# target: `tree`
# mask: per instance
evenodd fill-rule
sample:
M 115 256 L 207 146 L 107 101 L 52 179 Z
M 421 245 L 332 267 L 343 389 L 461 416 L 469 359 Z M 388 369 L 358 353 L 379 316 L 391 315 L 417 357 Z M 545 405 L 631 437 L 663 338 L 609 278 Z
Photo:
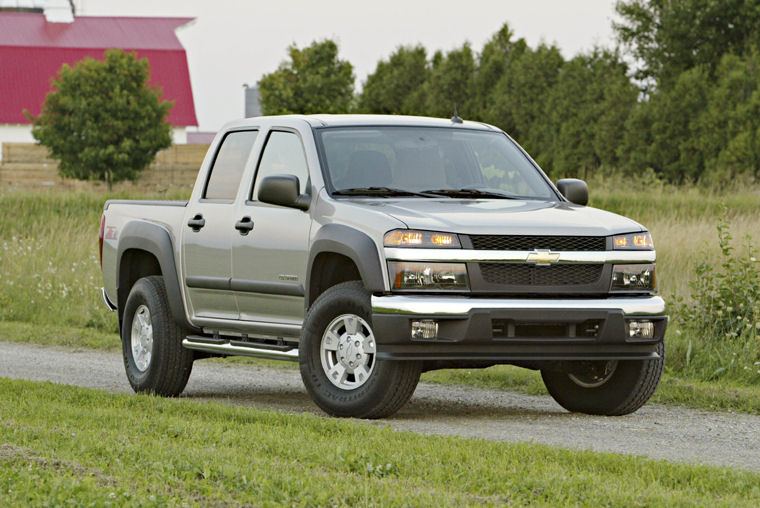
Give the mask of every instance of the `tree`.
M 590 173 L 603 166 L 614 167 L 619 163 L 616 146 L 625 132 L 626 121 L 637 100 L 638 90 L 627 77 L 627 67 L 620 59 L 618 53 L 597 49 L 586 55 L 580 55 L 565 63 L 560 72 L 558 81 L 548 94 L 546 116 L 548 125 L 544 128 L 555 134 L 552 143 L 553 169 L 565 176 L 579 176 L 586 178 Z
M 475 57 L 468 43 L 464 44 L 461 48 L 453 50 L 444 55 L 441 51 L 434 53 L 430 75 L 424 87 L 425 95 L 425 110 L 428 115 L 442 117 L 452 117 L 456 108 L 463 118 L 472 119 L 472 109 L 470 101 L 472 94 L 472 83 L 476 67 Z
M 375 72 L 369 75 L 359 98 L 359 110 L 366 113 L 419 115 L 425 113 L 423 92 L 422 88 L 430 73 L 425 48 L 419 45 L 414 47 L 399 47 L 390 57 L 387 61 L 383 60 L 378 62 Z
M 72 66 L 64 64 L 52 83 L 53 90 L 47 94 L 40 115 L 36 118 L 26 111 L 26 115 L 34 122 L 32 135 L 51 151 L 51 156 L 59 161 L 59 171 L 62 176 L 79 179 L 105 181 L 109 187 L 116 182 L 136 179 L 140 172 L 149 165 L 159 150 L 171 145 L 171 127 L 166 119 L 173 102 L 160 100 L 161 90 L 147 84 L 150 74 L 150 66 L 146 58 L 137 59 L 135 54 L 114 49 L 105 51 L 104 60 L 96 60 L 88 57 Z
M 283 63 L 273 72 L 262 77 L 259 83 L 259 88 L 262 110 L 265 115 L 293 114 L 336 113 L 349 113 L 353 99 L 353 88 L 354 80 L 353 67 L 349 62 L 338 59 L 338 48 L 335 42 L 328 40 L 314 42 L 302 50 L 293 45 L 288 48 L 289 60 Z
M 489 104 L 489 121 L 503 128 L 531 153 L 538 163 L 548 168 L 552 166 L 554 149 L 553 144 L 554 138 L 547 115 L 546 101 L 549 93 L 557 82 L 561 69 L 565 62 L 558 48 L 542 44 L 536 49 L 525 48 L 511 58 L 508 67 L 495 85 Z
M 744 57 L 728 54 L 723 57 L 717 71 L 717 80 L 710 90 L 700 127 L 702 135 L 700 141 L 705 152 L 706 170 L 709 170 L 713 179 L 718 178 L 725 180 L 738 173 L 747 173 L 760 177 L 760 52 L 755 50 Z
M 708 71 L 702 67 L 696 67 L 678 75 L 675 83 L 665 90 L 659 90 L 646 101 L 638 104 L 629 124 L 623 144 L 627 157 L 629 170 L 638 171 L 650 168 L 669 181 L 676 182 L 699 179 L 705 168 L 705 147 L 701 141 L 704 110 L 711 86 Z
M 756 0 L 627 0 L 618 2 L 616 9 L 623 22 L 614 25 L 619 38 L 643 66 L 637 74 L 649 90 L 647 99 L 636 106 L 620 149 L 629 169 L 640 170 L 650 167 L 670 181 L 697 180 L 708 174 L 714 180 L 726 180 L 732 174 L 747 172 L 760 174 L 760 76 L 758 54 L 760 43 L 760 3 Z
M 711 74 L 717 67 L 724 53 L 742 54 L 751 47 L 757 46 L 760 41 L 760 7 L 756 0 L 628 0 L 618 2 L 615 9 L 623 21 L 613 25 L 620 39 L 644 65 L 638 74 L 639 78 L 654 78 L 660 86 L 674 83 L 682 72 L 697 66 L 705 67 Z
M 506 73 L 510 72 L 511 65 L 517 59 L 528 49 L 526 41 L 521 38 L 513 42 L 513 32 L 506 23 L 501 28 L 485 45 L 478 58 L 478 67 L 473 80 L 473 117 L 477 116 L 481 120 L 488 123 L 497 123 L 506 119 L 499 117 L 493 105 L 498 102 L 499 91 L 496 85 Z M 512 133 L 514 125 L 510 123 L 501 126 Z

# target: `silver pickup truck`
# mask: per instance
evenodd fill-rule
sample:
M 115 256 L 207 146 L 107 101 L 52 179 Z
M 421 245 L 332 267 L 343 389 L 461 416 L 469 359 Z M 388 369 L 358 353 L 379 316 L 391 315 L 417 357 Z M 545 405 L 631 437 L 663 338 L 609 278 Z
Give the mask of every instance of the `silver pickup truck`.
M 304 384 L 315 403 L 330 415 L 372 418 L 390 416 L 409 400 L 423 371 L 444 368 L 479 368 L 505 363 L 540 370 L 548 392 L 569 411 L 609 415 L 627 414 L 640 408 L 656 390 L 664 365 L 665 302 L 655 294 L 655 252 L 650 234 L 638 222 L 589 207 L 587 184 L 571 178 L 552 183 L 527 153 L 500 129 L 480 123 L 400 116 L 316 116 L 255 117 L 226 125 L 211 144 L 188 202 L 108 200 L 101 222 L 100 235 L 105 304 L 118 312 L 126 374 L 134 389 L 173 397 L 183 392 L 195 359 L 238 355 L 298 361 Z

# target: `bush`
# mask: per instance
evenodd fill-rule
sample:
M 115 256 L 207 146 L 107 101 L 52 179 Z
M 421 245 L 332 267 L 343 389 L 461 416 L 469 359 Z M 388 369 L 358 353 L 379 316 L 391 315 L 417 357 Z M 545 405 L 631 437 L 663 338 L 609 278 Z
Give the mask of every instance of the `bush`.
M 702 261 L 696 263 L 694 270 L 695 277 L 690 283 L 692 301 L 686 302 L 679 298 L 676 314 L 676 336 L 686 336 L 676 339 L 676 350 L 683 354 L 675 356 L 673 367 L 678 370 L 694 371 L 700 377 L 708 379 L 725 376 L 756 380 L 760 379 L 760 267 L 751 238 L 747 235 L 743 248 L 739 251 L 732 246 L 732 237 L 726 208 L 717 227 L 718 239 L 722 260 L 718 265 Z
M 110 186 L 119 181 L 136 179 L 141 171 L 150 164 L 158 151 L 171 146 L 171 126 L 166 119 L 173 102 L 160 101 L 161 91 L 149 86 L 150 66 L 146 58 L 137 59 L 136 55 L 116 48 L 105 51 L 104 61 L 87 57 L 72 67 L 65 63 L 52 83 L 53 90 L 48 93 L 39 116 L 35 118 L 26 111 L 27 116 L 34 121 L 33 136 L 43 145 L 50 149 L 51 156 L 59 161 L 59 171 L 62 176 L 85 180 L 102 180 Z
M 737 254 L 731 243 L 730 225 L 724 213 L 717 227 L 719 244 L 723 259 L 718 269 L 713 263 L 697 262 L 695 268 L 695 278 L 690 284 L 693 300 L 690 304 L 681 304 L 681 317 L 698 329 L 708 331 L 715 337 L 730 339 L 749 333 L 756 335 L 760 326 L 760 270 L 749 235 L 742 253 Z

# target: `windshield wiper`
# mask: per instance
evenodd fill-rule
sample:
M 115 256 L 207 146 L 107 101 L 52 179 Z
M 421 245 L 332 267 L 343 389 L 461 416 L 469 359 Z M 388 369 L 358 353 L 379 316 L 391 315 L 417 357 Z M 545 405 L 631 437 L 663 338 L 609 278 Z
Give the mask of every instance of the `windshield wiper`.
M 453 198 L 462 197 L 466 198 L 469 197 L 497 198 L 498 199 L 521 199 L 518 197 L 498 192 L 484 190 L 473 188 L 462 188 L 460 189 L 448 189 L 426 190 L 421 192 L 429 194 L 448 196 Z
M 333 195 L 348 195 L 387 196 L 415 196 L 431 198 L 439 197 L 431 193 L 419 192 L 411 191 L 403 189 L 386 187 L 358 187 L 354 188 L 341 189 L 333 191 Z

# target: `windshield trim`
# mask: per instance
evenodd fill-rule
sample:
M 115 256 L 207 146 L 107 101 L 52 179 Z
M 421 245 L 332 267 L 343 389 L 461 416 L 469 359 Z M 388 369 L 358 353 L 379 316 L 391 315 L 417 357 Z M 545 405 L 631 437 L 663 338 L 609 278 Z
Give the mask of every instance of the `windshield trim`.
M 514 140 L 511 136 L 501 129 L 493 130 L 480 129 L 458 126 L 426 125 L 422 123 L 418 125 L 394 124 L 369 124 L 329 126 L 330 125 L 311 126 L 313 134 L 325 189 L 330 197 L 334 199 L 363 197 L 365 196 L 354 196 L 334 195 L 335 189 L 330 175 L 321 132 L 329 130 L 347 130 L 357 128 L 423 128 L 457 130 L 469 132 L 481 132 L 493 135 L 502 135 L 517 148 L 547 185 L 558 201 L 567 201 L 546 174 L 522 146 Z M 552 198 L 531 197 L 533 198 L 520 198 L 525 200 L 552 201 Z M 479 198 L 473 197 L 473 199 L 495 199 L 493 198 Z M 419 198 L 416 196 L 408 196 L 412 198 Z

